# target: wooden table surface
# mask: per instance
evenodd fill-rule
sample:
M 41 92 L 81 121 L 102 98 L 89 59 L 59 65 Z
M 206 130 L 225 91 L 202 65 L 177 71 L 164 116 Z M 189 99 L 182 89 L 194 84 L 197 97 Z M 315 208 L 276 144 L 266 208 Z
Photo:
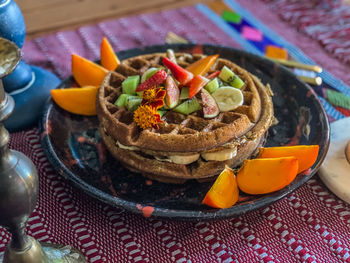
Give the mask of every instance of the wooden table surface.
M 55 31 L 77 27 L 86 24 L 94 23 L 111 18 L 115 18 L 130 15 L 158 11 L 182 6 L 186 6 L 198 3 L 204 3 L 209 1 L 203 0 L 148 0 L 144 1 L 140 0 L 102 0 L 98 1 L 94 0 L 15 0 L 22 12 L 26 23 L 28 39 Z

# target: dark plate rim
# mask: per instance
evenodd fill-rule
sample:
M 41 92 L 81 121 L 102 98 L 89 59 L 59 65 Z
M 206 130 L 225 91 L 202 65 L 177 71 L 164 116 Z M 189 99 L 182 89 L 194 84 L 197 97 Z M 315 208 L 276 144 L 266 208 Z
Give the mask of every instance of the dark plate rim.
M 279 200 L 293 192 L 310 179 L 317 171 L 325 158 L 329 145 L 330 130 L 327 116 L 323 107 L 314 90 L 300 80 L 288 69 L 278 64 L 283 72 L 288 75 L 314 95 L 315 101 L 315 105 L 320 109 L 320 122 L 322 116 L 326 122 L 323 123 L 325 130 L 323 131 L 321 140 L 325 144 L 320 146 L 320 150 L 316 165 L 311 170 L 307 175 L 300 175 L 302 178 L 293 182 L 284 188 L 271 194 L 263 195 L 259 198 L 254 200 L 254 209 L 250 203 L 239 205 L 235 205 L 226 209 L 219 209 L 214 212 L 212 210 L 209 212 L 185 210 L 174 210 L 165 208 L 155 207 L 152 216 L 169 219 L 182 220 L 205 220 L 224 219 L 242 215 L 248 212 L 265 207 Z M 142 214 L 142 210 L 136 209 L 140 204 L 143 208 L 148 205 L 146 204 L 129 201 L 113 196 L 102 191 L 87 183 L 68 169 L 61 161 L 58 157 L 49 139 L 49 136 L 41 136 L 41 141 L 45 155 L 56 171 L 65 178 L 71 181 L 73 185 L 96 199 L 115 207 L 121 208 L 135 213 Z M 194 47 L 197 44 L 167 44 L 165 45 L 154 45 L 131 49 L 122 51 L 117 53 L 119 58 L 123 59 L 127 58 L 129 53 L 139 52 L 156 49 L 173 48 L 185 49 Z M 262 62 L 270 64 L 272 67 L 277 65 L 276 63 L 254 54 L 242 50 L 224 46 L 207 44 L 202 44 L 202 48 L 214 48 L 242 54 L 248 59 L 255 59 Z M 50 97 L 44 106 L 42 116 L 39 122 L 39 134 L 46 130 L 46 125 L 53 106 L 53 102 Z M 70 75 L 68 78 L 64 79 L 58 87 L 65 86 L 63 85 L 73 77 Z

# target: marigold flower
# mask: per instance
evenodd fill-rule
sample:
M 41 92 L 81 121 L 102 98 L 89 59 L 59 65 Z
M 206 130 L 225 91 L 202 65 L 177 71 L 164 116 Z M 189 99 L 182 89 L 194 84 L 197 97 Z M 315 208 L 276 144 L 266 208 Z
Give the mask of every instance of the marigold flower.
M 164 104 L 164 98 L 166 94 L 165 89 L 153 87 L 148 89 L 143 92 L 143 99 L 141 103 L 141 105 L 150 105 L 154 108 L 157 109 L 163 106 Z
M 155 108 L 150 105 L 141 105 L 134 111 L 134 115 L 133 117 L 134 121 L 139 127 L 143 129 L 152 128 L 158 129 L 158 123 L 162 122 L 161 118 L 156 108 Z

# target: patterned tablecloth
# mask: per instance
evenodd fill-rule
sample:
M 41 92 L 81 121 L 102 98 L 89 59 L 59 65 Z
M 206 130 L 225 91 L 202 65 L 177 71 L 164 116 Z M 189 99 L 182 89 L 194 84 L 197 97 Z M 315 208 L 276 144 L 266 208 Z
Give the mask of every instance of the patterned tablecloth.
M 211 222 L 176 222 L 151 218 L 147 219 L 134 214 L 110 207 L 88 196 L 72 186 L 55 172 L 43 152 L 38 135 L 38 128 L 34 128 L 11 134 L 11 148 L 23 152 L 35 163 L 39 174 L 40 188 L 37 206 L 28 223 L 27 232 L 41 241 L 73 245 L 84 253 L 89 262 L 271 262 L 350 262 L 350 206 L 345 203 L 329 192 L 316 176 L 289 196 L 266 208 L 258 210 L 236 218 Z M 163 43 L 167 32 L 172 31 L 194 42 L 219 44 L 232 47 L 249 49 L 249 43 L 233 30 L 206 6 L 201 5 L 159 12 L 154 14 L 146 14 L 107 21 L 70 31 L 65 31 L 27 41 L 23 49 L 24 59 L 29 63 L 43 67 L 64 78 L 70 74 L 70 53 L 76 53 L 91 60 L 99 57 L 99 45 L 103 35 L 108 37 L 116 51 L 143 46 Z M 342 107 L 333 102 L 328 94 L 329 90 L 349 95 L 350 91 L 348 87 L 333 76 L 342 79 L 345 83 L 350 84 L 350 68 L 346 58 L 341 59 L 332 51 L 319 44 L 318 39 L 312 39 L 286 15 L 286 11 L 281 13 L 275 8 L 279 1 L 239 0 L 245 9 L 232 0 L 226 3 L 247 19 L 259 24 L 263 33 L 283 43 L 302 60 L 308 59 L 300 50 L 332 74 L 323 75 L 327 83 L 317 90 L 331 120 L 337 119 L 349 115 L 345 104 L 349 96 L 341 97 L 345 102 Z M 0 228 L 0 253 L 3 253 L 10 236 L 4 229 Z M 298 12 L 297 7 L 305 1 L 294 1 L 289 5 L 292 12 Z M 310 1 L 316 6 L 338 1 Z M 275 31 L 276 35 L 261 24 L 257 19 L 263 20 L 266 26 Z M 311 9 L 299 18 L 314 15 Z M 274 38 L 277 34 L 285 39 Z

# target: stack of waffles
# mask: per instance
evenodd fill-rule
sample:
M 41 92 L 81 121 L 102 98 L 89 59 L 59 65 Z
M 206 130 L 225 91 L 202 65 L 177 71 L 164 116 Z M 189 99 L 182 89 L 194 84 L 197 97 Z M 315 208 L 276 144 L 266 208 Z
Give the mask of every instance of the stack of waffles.
M 267 132 L 273 121 L 273 107 L 269 85 L 264 85 L 258 78 L 229 60 L 218 58 L 209 70 L 209 74 L 221 69 L 225 66 L 231 70 L 244 81 L 244 85 L 241 89 L 243 94 L 244 100 L 242 105 L 233 110 L 219 113 L 215 118 L 204 118 L 200 111 L 187 115 L 170 110 L 163 115 L 158 129 L 151 128 L 143 129 L 138 127 L 133 118 L 133 112 L 114 104 L 122 92 L 122 83 L 128 76 L 141 75 L 151 67 L 163 68 L 162 59 L 168 54 L 164 53 L 154 53 L 130 58 L 121 62 L 116 71 L 108 74 L 101 85 L 97 98 L 97 111 L 102 138 L 109 152 L 119 161 L 130 170 L 159 181 L 169 183 L 182 183 L 190 179 L 201 181 L 213 180 L 224 168 L 226 164 L 232 168 L 239 167 L 245 159 L 253 158 L 265 141 Z M 176 63 L 184 68 L 205 56 L 182 53 L 175 53 Z

